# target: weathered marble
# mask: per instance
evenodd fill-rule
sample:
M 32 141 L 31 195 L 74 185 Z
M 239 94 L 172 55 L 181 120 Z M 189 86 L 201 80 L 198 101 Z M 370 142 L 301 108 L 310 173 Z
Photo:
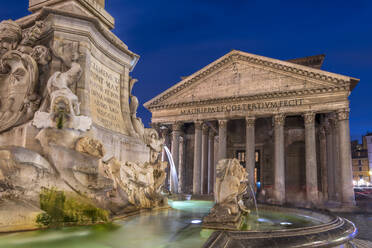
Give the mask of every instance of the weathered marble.
M 30 0 L 30 10 L 34 13 L 16 21 L 8 20 L 0 23 L 0 199 L 0 231 L 26 230 L 36 228 L 36 217 L 43 212 L 39 201 L 41 189 L 53 189 L 71 194 L 78 199 L 87 199 L 95 206 L 103 209 L 113 216 L 145 208 L 159 207 L 168 204 L 160 192 L 165 180 L 166 163 L 160 162 L 159 154 L 162 150 L 164 141 L 155 129 L 145 128 L 141 120 L 137 115 L 138 100 L 131 92 L 137 80 L 130 77 L 129 73 L 137 63 L 139 56 L 129 50 L 127 46 L 109 30 L 114 27 L 114 20 L 104 9 L 104 0 L 73 0 L 69 1 L 49 0 Z
M 216 180 L 214 194 L 216 204 L 211 210 L 209 215 L 203 219 L 203 228 L 220 229 L 238 229 L 241 223 L 241 211 L 239 203 L 244 193 L 245 195 L 247 188 L 247 178 L 248 174 L 236 159 L 223 159 L 218 162 L 216 170 Z

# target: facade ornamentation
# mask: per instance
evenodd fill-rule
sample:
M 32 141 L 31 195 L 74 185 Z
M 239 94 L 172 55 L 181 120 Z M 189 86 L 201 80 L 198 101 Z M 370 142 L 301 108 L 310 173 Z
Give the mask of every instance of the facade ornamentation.
M 249 117 L 251 116 L 245 118 L 246 122 L 246 126 L 250 127 L 254 127 L 255 126 L 255 122 L 256 118 L 254 117 Z
M 294 64 L 290 66 L 274 62 L 261 57 L 250 54 L 244 53 L 244 54 L 238 51 L 233 51 L 228 54 L 224 56 L 225 58 L 215 63 L 201 71 L 191 77 L 188 77 L 179 83 L 179 85 L 171 90 L 165 92 L 157 98 L 152 101 L 148 107 L 151 108 L 163 102 L 171 96 L 182 90 L 187 87 L 189 87 L 198 81 L 206 77 L 215 71 L 228 64 L 238 60 L 245 61 L 249 63 L 253 64 L 257 66 L 264 66 L 269 67 L 273 69 L 288 73 L 295 74 L 299 75 L 303 77 L 307 77 L 322 81 L 328 82 L 335 85 L 346 85 L 349 83 L 343 79 L 327 73 L 314 73 L 313 71 L 307 70 L 302 66 L 298 66 Z
M 172 132 L 180 132 L 182 129 L 183 123 L 179 122 L 176 122 L 172 124 Z
M 273 116 L 273 122 L 275 126 L 283 126 L 285 124 L 285 120 L 286 116 L 283 114 L 277 114 Z
M 338 110 L 337 113 L 337 120 L 340 121 L 345 120 L 349 120 L 349 109 L 340 109 L 342 110 Z
M 201 121 L 195 121 L 194 123 L 195 129 L 197 129 L 201 130 L 202 128 L 202 126 L 203 122 Z
M 218 120 L 218 124 L 220 128 L 226 128 L 227 126 L 228 120 L 224 119 L 222 120 Z
M 315 119 L 315 115 L 317 115 L 313 112 L 306 112 L 308 113 L 304 113 L 303 116 L 305 125 L 309 125 L 314 124 Z

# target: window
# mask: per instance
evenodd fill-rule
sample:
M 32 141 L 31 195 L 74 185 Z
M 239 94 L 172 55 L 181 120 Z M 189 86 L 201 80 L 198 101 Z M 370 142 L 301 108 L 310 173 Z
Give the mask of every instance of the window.
M 362 161 L 360 160 L 358 160 L 358 165 L 362 165 Z
M 359 171 L 362 171 L 362 167 L 359 167 Z

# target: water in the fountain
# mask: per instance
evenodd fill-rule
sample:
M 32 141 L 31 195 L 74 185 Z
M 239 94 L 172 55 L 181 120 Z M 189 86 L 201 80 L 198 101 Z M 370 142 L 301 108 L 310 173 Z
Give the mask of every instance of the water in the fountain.
M 174 193 L 178 193 L 178 178 L 176 169 L 172 155 L 167 146 L 164 146 L 164 149 L 167 155 L 169 163 L 170 163 L 170 167 L 171 183 L 171 192 Z
M 249 182 L 248 185 L 250 189 L 251 193 L 254 203 L 256 212 L 257 218 L 259 218 L 259 213 L 257 205 L 257 201 L 256 198 L 255 193 L 251 184 Z

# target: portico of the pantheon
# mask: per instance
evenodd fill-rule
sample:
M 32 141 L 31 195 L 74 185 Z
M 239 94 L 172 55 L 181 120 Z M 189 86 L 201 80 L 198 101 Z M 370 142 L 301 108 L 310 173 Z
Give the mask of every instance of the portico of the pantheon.
M 249 173 L 248 179 L 261 200 L 278 204 L 289 204 L 306 206 L 327 204 L 343 206 L 351 206 L 355 204 L 352 178 L 349 121 L 349 103 L 348 96 L 359 81 L 358 79 L 321 70 L 324 55 L 314 56 L 284 61 L 234 50 L 189 76 L 183 77 L 181 81 L 143 105 L 152 112 L 152 125 L 162 131 L 171 150 L 179 178 L 179 187 L 174 192 L 196 194 L 194 195 L 209 194 L 213 192 L 217 161 L 226 158 L 238 158 Z

